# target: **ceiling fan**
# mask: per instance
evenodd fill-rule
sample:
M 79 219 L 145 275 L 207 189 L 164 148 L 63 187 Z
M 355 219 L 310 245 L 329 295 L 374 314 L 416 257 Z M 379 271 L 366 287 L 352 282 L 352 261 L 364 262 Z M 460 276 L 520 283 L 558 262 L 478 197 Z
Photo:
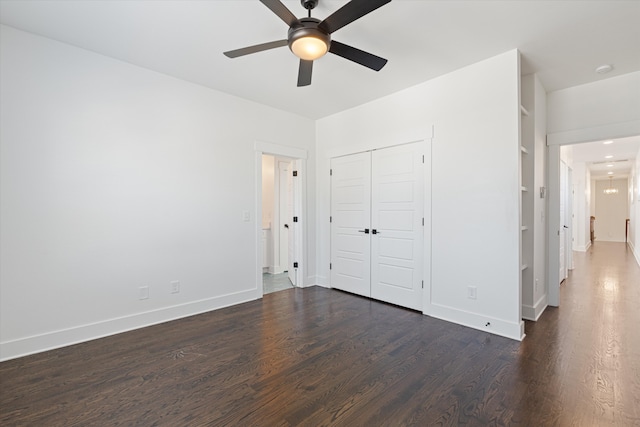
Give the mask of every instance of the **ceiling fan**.
M 319 0 L 301 0 L 302 6 L 308 10 L 308 17 L 298 18 L 279 0 L 259 0 L 289 26 L 287 39 L 269 42 L 224 52 L 227 57 L 234 58 L 288 45 L 291 51 L 300 58 L 297 87 L 306 86 L 311 84 L 313 61 L 329 52 L 362 65 L 376 71 L 383 68 L 388 60 L 331 39 L 332 33 L 384 5 L 392 0 L 352 0 L 323 20 L 311 17 L 311 10 L 317 6 Z

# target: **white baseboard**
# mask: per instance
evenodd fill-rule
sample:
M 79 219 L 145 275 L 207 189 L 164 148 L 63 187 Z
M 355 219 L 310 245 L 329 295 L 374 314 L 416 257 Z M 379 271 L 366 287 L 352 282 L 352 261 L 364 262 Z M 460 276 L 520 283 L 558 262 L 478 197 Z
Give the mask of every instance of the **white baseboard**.
M 591 244 L 591 242 L 589 241 L 584 245 L 578 245 L 572 250 L 580 252 L 585 252 L 590 248 Z
M 8 360 L 96 339 L 145 327 L 211 311 L 233 305 L 257 299 L 256 290 L 252 289 L 245 291 L 168 307 L 94 323 L 10 341 L 0 342 L 0 361 Z
M 628 243 L 629 247 L 630 247 L 639 266 L 640 266 L 640 250 L 638 250 L 634 247 L 633 243 L 629 242 Z
M 500 319 L 485 316 L 441 305 L 432 304 L 424 310 L 423 314 L 464 326 L 520 341 L 525 338 L 524 329 L 524 322 L 520 320 L 516 322 L 511 322 Z
M 326 277 L 317 275 L 307 276 L 305 283 L 307 283 L 304 287 L 320 286 L 321 287 L 330 289 L 331 287 L 327 282 Z
M 285 269 L 280 266 L 277 266 L 273 265 L 268 267 L 268 273 L 273 274 L 280 274 L 286 271 L 285 270 Z
M 537 321 L 540 317 L 546 308 L 548 304 L 547 303 L 547 295 L 545 294 L 538 300 L 534 306 L 522 305 L 522 317 L 527 320 Z
M 601 238 L 597 238 L 598 243 L 599 242 L 603 242 L 620 243 L 625 243 L 625 241 L 621 239 L 617 239 Z
M 317 276 L 314 276 L 314 283 L 319 286 L 326 288 L 331 288 L 330 281 L 328 277 L 319 275 L 315 275 Z

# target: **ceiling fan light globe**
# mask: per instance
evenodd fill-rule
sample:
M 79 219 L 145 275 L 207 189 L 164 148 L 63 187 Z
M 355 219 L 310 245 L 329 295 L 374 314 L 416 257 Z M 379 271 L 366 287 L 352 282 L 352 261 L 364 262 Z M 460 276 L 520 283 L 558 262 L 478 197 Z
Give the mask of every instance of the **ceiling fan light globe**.
M 319 38 L 311 36 L 305 36 L 292 41 L 290 48 L 295 55 L 301 59 L 306 60 L 315 60 L 325 55 L 328 51 L 328 46 L 326 42 Z

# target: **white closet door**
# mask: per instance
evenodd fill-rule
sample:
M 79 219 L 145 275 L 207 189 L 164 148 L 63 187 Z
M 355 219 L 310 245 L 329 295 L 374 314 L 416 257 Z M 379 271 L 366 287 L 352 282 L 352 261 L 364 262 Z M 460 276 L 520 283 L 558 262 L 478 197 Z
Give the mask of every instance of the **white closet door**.
M 383 301 L 418 310 L 422 308 L 423 217 L 424 205 L 423 153 L 420 142 L 374 151 L 372 155 L 372 216 L 371 253 L 372 258 L 371 297 Z
M 370 228 L 371 190 L 371 154 L 367 152 L 332 159 L 331 164 L 332 173 L 331 182 L 331 287 L 369 297 L 371 296 L 371 255 L 370 234 L 363 231 Z

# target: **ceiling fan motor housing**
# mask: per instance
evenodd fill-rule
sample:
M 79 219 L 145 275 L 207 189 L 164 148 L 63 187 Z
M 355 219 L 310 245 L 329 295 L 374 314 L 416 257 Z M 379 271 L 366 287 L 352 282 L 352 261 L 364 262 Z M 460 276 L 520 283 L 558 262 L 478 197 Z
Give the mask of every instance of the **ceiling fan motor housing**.
M 318 25 L 321 21 L 315 18 L 310 17 L 308 18 L 300 18 L 295 24 L 291 26 L 288 32 L 288 45 L 290 49 L 293 43 L 297 40 L 304 37 L 314 37 L 323 41 L 326 45 L 328 49 L 330 47 L 331 35 L 319 29 Z

